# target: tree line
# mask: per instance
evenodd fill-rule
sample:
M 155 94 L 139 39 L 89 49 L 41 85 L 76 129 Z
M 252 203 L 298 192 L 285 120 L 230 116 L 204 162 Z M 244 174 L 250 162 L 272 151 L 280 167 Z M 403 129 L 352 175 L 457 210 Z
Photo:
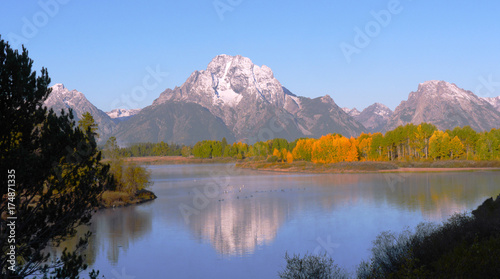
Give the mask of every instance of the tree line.
M 347 138 L 339 134 L 328 134 L 317 139 L 313 138 L 300 138 L 290 142 L 281 138 L 258 142 L 252 145 L 240 142 L 229 144 L 224 138 L 222 141 L 208 140 L 201 141 L 192 146 L 191 154 L 198 158 L 231 157 L 242 159 L 249 157 L 263 157 L 270 161 L 292 162 L 296 160 L 310 161 L 316 163 L 328 163 L 362 161 L 408 161 L 431 160 L 452 160 L 456 159 L 477 160 L 493 160 L 500 159 L 500 129 L 493 129 L 489 131 L 477 132 L 469 126 L 457 127 L 452 130 L 440 131 L 433 124 L 423 123 L 418 125 L 407 124 L 385 133 L 363 133 L 359 136 Z
M 157 156 L 178 156 L 182 155 L 182 150 L 190 147 L 173 143 L 168 144 L 162 141 L 158 143 L 136 143 L 126 147 L 119 148 L 113 151 L 118 153 L 119 156 L 124 157 L 134 157 Z M 110 137 L 111 141 L 117 142 L 115 137 Z M 107 147 L 105 146 L 100 148 L 104 151 Z M 106 152 L 104 152 L 104 156 L 106 159 Z

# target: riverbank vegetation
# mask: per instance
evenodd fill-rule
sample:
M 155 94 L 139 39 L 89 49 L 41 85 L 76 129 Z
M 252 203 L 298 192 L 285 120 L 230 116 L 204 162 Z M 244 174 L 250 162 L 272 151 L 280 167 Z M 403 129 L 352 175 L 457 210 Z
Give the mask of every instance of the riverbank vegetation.
M 110 137 L 106 143 L 103 152 L 105 160 L 103 162 L 109 165 L 109 172 L 112 176 L 114 181 L 114 188 L 105 190 L 101 198 L 101 207 L 114 207 L 140 203 L 155 199 L 156 195 L 146 189 L 151 185 L 150 178 L 150 172 L 144 167 L 133 162 L 125 162 L 121 156 L 120 149 L 114 137 Z
M 196 143 L 192 149 L 192 154 L 197 158 L 231 157 L 242 159 L 250 157 L 263 158 L 269 162 L 285 162 L 302 161 L 325 164 L 343 162 L 370 161 L 380 161 L 403 162 L 426 161 L 463 160 L 475 161 L 484 160 L 500 160 L 500 128 L 478 133 L 468 126 L 456 128 L 452 130 L 440 131 L 433 124 L 423 123 L 419 125 L 408 124 L 397 128 L 384 134 L 380 133 L 363 133 L 357 138 L 348 138 L 338 134 L 328 134 L 317 139 L 311 138 L 301 138 L 291 142 L 281 138 L 258 142 L 252 145 L 240 142 L 229 144 L 223 140 L 219 141 L 206 140 Z
M 468 126 L 462 127 L 457 127 L 452 130 L 440 131 L 434 125 L 427 123 L 422 123 L 418 125 L 407 124 L 385 133 L 363 133 L 357 138 L 352 137 L 348 138 L 338 134 L 330 134 L 317 138 L 300 138 L 290 142 L 282 138 L 277 138 L 250 144 L 242 142 L 228 143 L 224 137 L 221 141 L 215 140 L 205 140 L 198 142 L 193 146 L 183 146 L 161 142 L 157 143 L 140 143 L 118 149 L 118 153 L 125 158 L 134 158 L 148 156 L 157 157 L 150 160 L 143 160 L 149 163 L 199 163 L 222 162 L 239 162 L 241 167 L 273 169 L 296 169 L 302 167 L 306 169 L 325 169 L 324 164 L 335 164 L 339 167 L 348 169 L 371 170 L 387 169 L 388 163 L 358 164 L 354 162 L 389 162 L 393 164 L 389 168 L 405 168 L 500 167 L 500 129 L 494 129 L 478 133 Z M 182 156 L 191 160 L 171 159 L 166 156 Z M 139 159 L 131 159 L 128 161 L 142 161 Z M 307 162 L 297 164 L 293 162 Z
M 456 214 L 440 225 L 429 223 L 421 223 L 416 227 L 414 232 L 407 230 L 399 234 L 391 232 L 382 232 L 373 243 L 372 254 L 370 259 L 361 263 L 358 267 L 356 273 L 356 278 L 497 278 L 500 273 L 500 266 L 497 262 L 500 258 L 500 194 L 496 199 L 490 198 L 470 214 Z M 328 255 L 306 255 L 302 257 L 296 254 L 292 257 L 285 255 L 287 264 L 283 271 L 279 273 L 280 278 L 349 278 L 348 274 L 334 263 Z

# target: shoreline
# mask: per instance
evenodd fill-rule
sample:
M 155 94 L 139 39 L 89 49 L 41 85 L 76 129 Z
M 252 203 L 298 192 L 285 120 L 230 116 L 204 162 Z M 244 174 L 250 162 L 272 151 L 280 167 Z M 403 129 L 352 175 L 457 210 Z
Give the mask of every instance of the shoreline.
M 128 157 L 123 159 L 127 163 L 134 163 L 146 165 L 159 165 L 204 164 L 233 163 L 239 168 L 266 171 L 296 173 L 372 173 L 411 172 L 415 173 L 422 172 L 461 172 L 484 171 L 500 171 L 500 161 L 469 161 L 465 160 L 429 161 L 401 162 L 397 161 L 367 161 L 345 162 L 329 164 L 324 164 L 301 161 L 296 161 L 291 163 L 269 162 L 262 160 L 258 161 L 246 160 L 240 160 L 228 157 L 220 158 L 200 158 L 176 156 L 149 156 L 145 157 Z
M 157 197 L 153 192 L 149 190 L 143 189 L 134 194 L 126 193 L 128 192 L 112 191 L 104 191 L 101 197 L 101 202 L 98 208 L 100 210 L 102 209 L 124 207 L 127 206 L 140 204 L 151 201 L 155 200 Z
M 464 172 L 487 171 L 500 171 L 500 162 L 487 163 L 489 162 L 477 163 L 477 166 L 470 166 L 476 164 L 473 160 L 468 166 L 463 166 L 455 167 L 451 162 L 449 167 L 443 167 L 441 163 L 434 166 L 405 166 L 405 163 L 400 164 L 387 162 L 358 162 L 326 164 L 315 164 L 310 162 L 276 163 L 261 162 L 249 162 L 237 163 L 236 167 L 261 171 L 266 171 L 290 173 L 332 174 L 361 173 L 417 173 L 440 172 Z

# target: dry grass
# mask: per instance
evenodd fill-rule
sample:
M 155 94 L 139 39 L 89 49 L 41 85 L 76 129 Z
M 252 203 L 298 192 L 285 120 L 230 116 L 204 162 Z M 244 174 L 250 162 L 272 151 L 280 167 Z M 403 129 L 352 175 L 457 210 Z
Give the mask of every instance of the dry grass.
M 119 191 L 106 191 L 102 194 L 101 201 L 101 208 L 119 207 L 128 205 L 132 204 L 136 204 L 152 200 L 157 197 L 150 191 L 146 190 L 142 190 L 135 194 Z
M 397 165 L 402 168 L 496 168 L 500 167 L 500 160 L 486 161 L 460 160 L 445 160 L 443 161 L 425 161 L 403 162 L 396 162 Z
M 370 172 L 382 170 L 389 170 L 398 168 L 396 165 L 388 162 L 345 162 L 330 164 L 323 164 L 301 161 L 297 161 L 290 163 L 275 162 L 271 163 L 264 161 L 259 161 L 255 162 L 245 162 L 236 164 L 237 167 L 261 170 L 266 170 L 290 172 L 299 172 L 322 173 L 332 173 L 355 172 Z
M 460 170 L 469 171 L 477 169 L 496 169 L 500 168 L 500 161 L 469 161 L 450 160 L 446 161 L 435 161 L 413 162 L 383 162 L 373 161 L 351 162 L 343 162 L 330 164 L 326 164 L 298 161 L 291 163 L 272 162 L 262 161 L 253 161 L 243 162 L 236 164 L 237 167 L 260 170 L 291 172 L 324 173 L 366 172 L 393 171 L 403 170 L 406 171 L 445 171 L 449 170 L 460 171 Z

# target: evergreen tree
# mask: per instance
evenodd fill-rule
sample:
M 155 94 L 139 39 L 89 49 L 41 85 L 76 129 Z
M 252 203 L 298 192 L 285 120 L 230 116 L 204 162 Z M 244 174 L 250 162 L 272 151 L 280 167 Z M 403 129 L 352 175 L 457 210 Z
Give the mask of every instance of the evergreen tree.
M 83 131 L 76 126 L 71 112 L 67 113 L 63 111 L 59 116 L 52 110 L 48 110 L 42 105 L 51 92 L 48 87 L 50 80 L 46 69 L 42 68 L 39 77 L 32 69 L 33 62 L 24 47 L 21 53 L 12 50 L 8 43 L 0 39 L 0 126 L 2 127 L 0 135 L 0 169 L 2 173 L 2 185 L 11 184 L 16 196 L 11 199 L 2 199 L 0 210 L 16 216 L 15 225 L 15 267 L 11 267 L 7 253 L 12 247 L 8 240 L 9 232 L 3 224 L 0 233 L 0 267 L 7 278 L 22 278 L 35 274 L 51 274 L 56 277 L 75 278 L 86 266 L 80 253 L 87 243 L 87 237 L 82 238 L 77 247 L 72 251 L 65 250 L 62 256 L 55 260 L 44 249 L 51 243 L 58 243 L 67 237 L 74 235 L 78 225 L 89 223 L 93 209 L 97 206 L 104 186 L 112 180 L 108 174 L 108 167 L 100 163 L 101 155 L 98 151 L 94 136 L 90 130 Z M 8 203 L 14 204 L 13 211 L 8 211 Z M 2 195 L 7 193 L 7 187 L 3 186 Z
M 97 133 L 98 127 L 93 117 L 89 112 L 85 112 L 82 116 L 82 117 L 78 122 L 78 126 L 81 130 L 85 132 L 89 129 L 90 129 L 90 131 L 94 136 L 99 137 Z

